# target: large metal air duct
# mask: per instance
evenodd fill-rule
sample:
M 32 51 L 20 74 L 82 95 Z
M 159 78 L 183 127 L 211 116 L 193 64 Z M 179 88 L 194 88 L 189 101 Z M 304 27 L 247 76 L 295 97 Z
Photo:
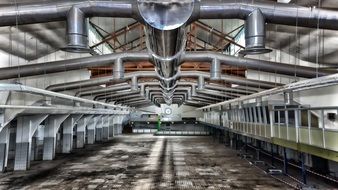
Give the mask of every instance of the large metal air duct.
M 71 51 L 87 51 L 86 32 L 85 25 L 86 27 L 85 18 L 94 16 L 105 17 L 132 17 L 139 21 L 147 24 L 148 47 L 165 91 L 168 94 L 172 93 L 174 88 L 176 79 L 175 74 L 179 69 L 180 58 L 183 62 L 182 54 L 180 50 L 184 49 L 185 43 L 179 40 L 184 38 L 184 27 L 187 22 L 191 22 L 197 19 L 245 19 L 248 30 L 246 32 L 246 53 L 260 53 L 266 51 L 264 42 L 265 34 L 264 26 L 265 22 L 310 27 L 317 27 L 325 29 L 338 29 L 337 21 L 338 21 L 337 11 L 303 7 L 295 5 L 278 3 L 267 2 L 258 0 L 229 0 L 225 1 L 213 0 L 208 1 L 204 0 L 195 2 L 194 0 L 165 0 L 161 1 L 153 0 L 137 0 L 137 6 L 135 1 L 104 1 L 76 0 L 74 1 L 66 1 L 13 4 L 0 6 L 0 26 L 37 23 L 65 20 L 68 19 L 68 37 L 69 41 L 67 49 Z M 303 67 L 298 67 L 291 70 L 289 66 L 281 65 L 263 65 L 271 62 L 256 62 L 252 60 L 235 59 L 230 57 L 231 64 L 249 66 L 262 71 L 266 69 L 281 74 L 295 74 L 301 77 L 309 77 L 325 75 L 328 72 L 319 72 Z M 23 70 L 28 75 L 34 73 L 44 74 L 48 72 L 44 69 L 39 68 L 30 72 Z M 54 69 L 48 68 L 49 72 L 60 72 L 68 69 L 63 65 L 62 70 L 57 71 L 50 71 Z M 218 78 L 217 74 L 214 69 L 212 74 Z M 117 78 L 123 78 L 123 75 L 118 75 Z M 16 69 L 14 78 L 18 75 Z M 216 58 L 212 56 L 212 61 Z M 302 73 L 300 75 L 294 71 Z
M 74 59 L 42 63 L 0 68 L 0 80 L 16 78 L 20 75 L 20 77 L 26 77 L 38 75 L 54 73 L 75 70 L 82 69 L 88 67 L 109 66 L 113 66 L 114 79 L 122 79 L 124 75 L 124 69 L 122 63 L 128 61 L 149 61 L 150 57 L 147 53 L 139 52 L 141 53 L 133 52 L 127 52 L 125 53 L 117 53 L 105 55 Z M 286 75 L 302 77 L 307 78 L 311 78 L 319 76 L 323 76 L 336 73 L 336 71 L 323 70 L 319 70 L 315 68 L 268 61 L 246 58 L 237 57 L 211 52 L 185 52 L 181 57 L 182 63 L 187 61 L 198 62 L 211 62 L 216 63 L 215 68 L 213 65 L 211 75 L 214 78 L 218 78 L 220 70 L 220 66 L 218 62 L 222 65 L 226 65 L 246 68 L 249 69 Z
M 161 83 L 164 93 L 164 99 L 169 106 L 171 103 L 172 95 L 174 92 L 173 88 L 176 86 L 176 80 L 179 70 L 180 58 L 185 49 L 186 41 L 185 23 L 189 20 L 194 8 L 194 0 L 164 0 L 160 1 L 154 0 L 138 0 L 138 6 L 140 14 L 147 24 L 146 29 L 147 43 L 148 52 L 152 57 L 156 72 L 157 72 L 161 79 Z
M 105 84 L 109 82 L 113 82 L 114 80 L 113 76 L 109 76 L 107 77 L 103 77 L 74 82 L 65 83 L 52 85 L 47 87 L 46 89 L 53 91 L 59 91 L 70 90 L 100 85 Z M 240 77 L 224 75 L 222 75 L 221 80 L 231 83 L 237 84 L 240 85 L 245 86 L 245 88 L 249 87 L 253 87 L 263 89 L 272 88 L 280 85 L 276 83 L 248 79 Z M 135 76 L 138 78 L 156 78 L 160 80 L 156 74 L 153 72 L 142 71 L 138 72 L 134 72 L 128 73 L 125 75 L 125 79 L 128 80 Z M 205 78 L 210 78 L 210 76 L 207 72 L 189 71 L 184 71 L 180 72 L 180 77 L 199 77 L 201 81 Z
M 246 46 L 245 50 L 240 51 L 240 53 L 245 55 L 248 54 L 262 54 L 271 52 L 273 50 L 267 49 L 265 47 L 266 30 L 265 27 L 265 18 L 260 9 L 256 9 L 251 13 L 247 16 L 245 23 L 245 42 Z
M 88 20 L 80 9 L 74 6 L 69 10 L 67 17 L 67 46 L 63 48 L 62 49 L 62 50 L 70 52 L 79 53 L 86 53 L 90 52 L 90 50 L 88 44 Z
M 210 70 L 210 80 L 220 80 L 221 78 L 222 71 L 221 66 L 221 64 L 219 60 L 217 59 L 213 59 L 211 63 Z

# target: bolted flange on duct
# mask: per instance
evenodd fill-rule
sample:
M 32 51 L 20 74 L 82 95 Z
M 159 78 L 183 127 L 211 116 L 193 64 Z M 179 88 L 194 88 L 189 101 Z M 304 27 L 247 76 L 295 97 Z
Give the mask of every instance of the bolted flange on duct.
M 265 18 L 261 11 L 257 9 L 250 13 L 246 19 L 245 24 L 245 41 L 246 47 L 244 50 L 240 51 L 240 54 L 247 55 L 247 54 L 251 55 L 258 54 L 262 54 L 271 52 L 272 50 L 265 48 L 265 40 L 266 36 L 265 23 Z
M 88 53 L 91 51 L 88 45 L 88 19 L 86 19 L 84 14 L 79 8 L 73 7 L 69 10 L 67 17 L 67 46 L 61 49 L 64 51 L 75 53 Z

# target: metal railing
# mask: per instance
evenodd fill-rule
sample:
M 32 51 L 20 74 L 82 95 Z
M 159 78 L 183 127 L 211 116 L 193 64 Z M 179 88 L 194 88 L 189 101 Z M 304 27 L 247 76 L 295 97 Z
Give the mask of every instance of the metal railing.
M 261 119 L 255 118 L 250 119 L 254 121 L 248 122 L 248 118 L 242 117 L 239 112 L 233 111 L 231 115 L 225 111 L 212 111 L 204 113 L 204 118 L 200 118 L 200 120 L 206 123 L 222 126 L 237 132 L 247 134 L 254 137 L 270 139 L 275 138 L 317 147 L 334 151 L 338 151 L 338 118 L 336 118 L 338 111 L 338 107 L 315 107 L 309 108 L 299 107 L 286 108 L 270 109 L 269 112 L 270 117 L 268 122 Z M 252 116 L 256 117 L 257 115 Z

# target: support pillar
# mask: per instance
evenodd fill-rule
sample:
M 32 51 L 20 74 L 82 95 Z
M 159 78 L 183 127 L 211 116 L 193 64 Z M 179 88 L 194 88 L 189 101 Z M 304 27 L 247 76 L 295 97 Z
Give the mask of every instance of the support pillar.
M 307 184 L 307 177 L 305 163 L 305 154 L 301 152 L 300 155 L 301 170 L 302 182 L 305 184 Z
M 274 166 L 274 152 L 273 145 L 271 142 L 270 146 L 271 150 L 271 165 Z
M 89 121 L 92 117 L 93 116 L 86 116 L 82 118 L 78 121 L 76 136 L 76 148 L 84 148 L 86 135 L 86 127 Z
M 259 160 L 260 160 L 260 155 L 261 145 L 261 141 L 260 140 L 256 140 L 257 146 L 256 155 L 256 159 Z
M 39 125 L 36 131 L 33 135 L 32 140 L 31 150 L 32 152 L 31 157 L 31 161 L 36 160 L 41 160 L 42 158 L 43 157 L 39 154 L 41 149 L 43 149 L 44 137 L 44 126 Z
M 26 116 L 18 117 L 17 120 L 16 142 L 14 168 L 15 171 L 22 170 L 26 170 L 30 167 L 31 145 L 32 137 L 37 128 L 42 121 L 46 119 L 48 115 L 36 115 L 32 116 Z
M 109 138 L 113 138 L 114 136 L 114 129 L 115 117 L 116 116 L 112 115 L 110 116 L 109 117 L 109 123 L 108 121 L 109 129 Z
M 102 141 L 108 141 L 109 139 L 109 116 L 104 116 L 100 119 L 102 119 Z
M 95 143 L 96 135 L 96 127 L 98 122 L 101 118 L 101 116 L 97 116 L 93 117 L 88 123 L 87 128 L 88 129 L 87 132 L 88 132 L 87 137 L 87 143 L 89 144 L 93 144 Z
M 55 156 L 56 142 L 56 135 L 61 125 L 69 115 L 65 115 L 61 114 L 63 115 L 52 115 L 48 117 L 45 123 L 44 136 L 43 158 L 43 160 L 53 160 Z
M 73 129 L 76 123 L 83 115 L 70 115 L 63 123 L 63 136 L 62 149 L 62 153 L 70 153 L 73 147 Z
M 0 135 L 0 172 L 4 172 L 6 170 L 8 158 L 9 142 L 9 137 L 10 133 L 9 127 L 11 126 L 6 126 L 1 130 Z
M 225 140 L 224 141 L 226 142 L 224 142 L 226 146 L 229 146 L 230 144 L 230 138 L 229 131 L 227 130 L 225 130 L 224 138 Z
M 283 161 L 284 159 L 283 164 L 283 170 L 284 174 L 288 174 L 288 164 L 287 151 L 285 147 L 283 149 Z
M 101 142 L 102 141 L 103 129 L 103 117 L 100 116 L 97 123 L 95 128 L 96 132 L 95 140 L 98 142 Z
M 122 134 L 122 126 L 123 116 L 121 115 L 119 115 L 115 117 L 114 122 L 114 134 L 112 135 L 117 136 L 121 134 Z

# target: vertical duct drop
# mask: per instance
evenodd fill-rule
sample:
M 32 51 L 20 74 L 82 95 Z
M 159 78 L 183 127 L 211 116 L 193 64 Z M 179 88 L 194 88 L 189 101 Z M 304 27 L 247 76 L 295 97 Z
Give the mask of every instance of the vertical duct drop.
M 221 71 L 222 73 L 220 61 L 217 59 L 213 59 L 211 64 L 210 73 L 210 80 L 220 80 L 221 78 Z
M 271 52 L 271 50 L 266 48 L 265 47 L 266 32 L 265 25 L 265 18 L 260 9 L 257 9 L 248 15 L 245 21 L 245 42 L 246 46 L 245 50 L 240 51 L 240 53 L 245 55 L 248 54 L 262 54 Z
M 68 52 L 79 53 L 86 53 L 90 52 L 90 49 L 88 45 L 88 19 L 86 19 L 84 14 L 80 9 L 73 6 L 69 11 L 67 17 L 67 46 L 61 49 Z
M 203 76 L 199 76 L 198 78 L 197 85 L 198 83 L 198 88 L 196 89 L 200 90 L 204 90 L 205 86 L 205 80 Z
M 125 72 L 123 62 L 121 58 L 117 58 L 115 61 L 113 69 L 113 78 L 116 79 L 123 79 L 124 77 L 124 70 Z

